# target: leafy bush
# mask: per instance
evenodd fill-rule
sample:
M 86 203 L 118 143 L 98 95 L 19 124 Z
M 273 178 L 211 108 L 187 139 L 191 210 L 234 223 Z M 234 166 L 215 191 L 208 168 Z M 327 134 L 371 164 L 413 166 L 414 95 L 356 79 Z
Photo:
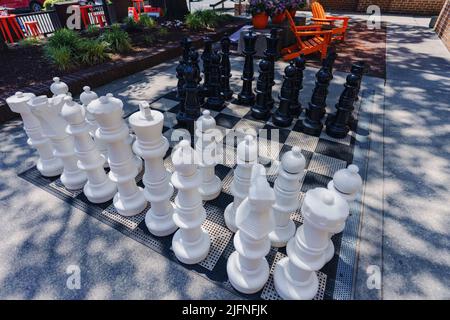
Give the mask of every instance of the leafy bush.
M 76 32 L 72 30 L 65 28 L 63 28 L 56 31 L 55 32 L 53 36 L 48 39 L 48 46 L 52 48 L 59 48 L 63 47 L 67 48 L 73 52 L 76 52 L 77 49 L 81 40 L 81 39 L 80 35 Z
M 166 37 L 169 33 L 168 29 L 166 28 L 160 28 L 158 31 L 158 35 L 162 37 Z
M 79 54 L 79 59 L 82 64 L 93 65 L 101 63 L 108 60 L 109 56 L 107 52 L 108 44 L 102 41 L 96 40 L 86 39 L 80 42 L 79 49 L 80 53 Z
M 146 14 L 141 14 L 139 20 L 138 24 L 143 27 L 152 28 L 156 27 L 157 24 L 155 20 L 150 17 Z
M 136 31 L 140 29 L 142 27 L 131 17 L 127 17 L 123 20 L 124 26 L 125 24 L 125 29 L 130 32 Z
M 53 47 L 47 46 L 45 49 L 45 53 L 48 58 L 56 65 L 58 69 L 62 70 L 66 70 L 71 68 L 72 66 L 72 54 L 71 50 L 67 47 L 61 46 L 63 47 Z
M 155 37 L 153 34 L 148 34 L 150 35 L 145 35 L 143 39 L 144 44 L 151 46 L 152 45 L 156 42 L 156 38 Z
M 188 28 L 194 31 L 197 31 L 203 28 L 204 26 L 202 21 L 197 15 L 190 13 L 186 16 L 186 18 L 185 22 Z
M 41 44 L 41 42 L 39 38 L 35 37 L 28 37 L 30 38 L 25 38 L 19 41 L 19 46 L 26 47 L 30 47 Z
M 99 26 L 94 24 L 89 24 L 86 30 L 86 32 L 87 34 L 92 36 L 97 35 L 100 33 L 100 28 Z
M 131 46 L 130 39 L 127 32 L 123 31 L 118 24 L 113 24 L 109 30 L 106 30 L 100 38 L 100 40 L 105 41 L 108 45 L 109 49 L 113 52 L 123 53 L 131 50 Z
M 194 30 L 198 30 L 204 28 L 215 28 L 224 22 L 230 19 L 232 17 L 227 14 L 219 14 L 213 10 L 199 10 L 193 13 L 189 13 L 186 17 L 185 22 L 189 29 Z

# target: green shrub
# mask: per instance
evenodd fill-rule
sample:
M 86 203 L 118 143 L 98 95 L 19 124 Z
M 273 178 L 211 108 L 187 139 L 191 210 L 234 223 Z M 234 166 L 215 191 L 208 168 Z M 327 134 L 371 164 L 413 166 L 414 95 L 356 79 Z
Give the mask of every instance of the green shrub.
M 189 13 L 186 17 L 185 22 L 189 29 L 194 30 L 198 30 L 204 28 L 215 28 L 227 20 L 231 19 L 231 16 L 227 14 L 219 14 L 213 10 L 198 10 L 193 13 Z
M 79 49 L 79 57 L 80 63 L 87 65 L 93 65 L 101 63 L 109 59 L 109 56 L 107 52 L 108 44 L 105 42 L 97 40 L 86 39 L 80 42 Z
M 197 31 L 203 28 L 204 27 L 202 21 L 197 15 L 190 13 L 186 16 L 185 22 L 188 28 L 194 31 Z
M 141 14 L 139 20 L 138 24 L 143 27 L 152 28 L 156 27 L 157 24 L 155 20 L 150 17 L 146 14 Z
M 156 39 L 154 35 L 152 34 L 148 35 L 145 35 L 143 39 L 144 44 L 147 45 L 151 46 L 152 45 L 156 42 Z
M 99 26 L 94 24 L 89 24 L 86 30 L 86 33 L 91 36 L 96 35 L 100 33 L 100 28 Z
M 30 47 L 35 46 L 41 44 L 41 40 L 39 38 L 35 37 L 28 37 L 30 38 L 26 38 L 19 41 L 19 46 L 26 47 Z
M 168 29 L 166 28 L 161 27 L 158 31 L 158 35 L 162 37 L 166 37 L 169 33 Z
M 43 8 L 46 10 L 52 10 L 55 3 L 66 1 L 67 0 L 45 0 L 43 4 Z
M 105 31 L 100 38 L 101 41 L 105 41 L 108 45 L 109 49 L 113 52 L 123 53 L 131 50 L 131 46 L 130 39 L 127 32 L 123 31 L 118 24 L 113 24 L 110 29 Z
M 81 40 L 81 39 L 80 35 L 76 32 L 72 30 L 67 29 L 67 28 L 56 30 L 53 36 L 48 39 L 48 46 L 52 48 L 57 48 L 64 47 L 72 51 L 72 52 L 76 52 L 77 49 Z
M 62 46 L 58 47 L 53 47 L 47 46 L 45 49 L 45 53 L 48 59 L 49 59 L 56 65 L 59 70 L 65 70 L 70 69 L 73 65 L 75 61 L 72 60 L 72 53 L 70 48 Z
M 125 29 L 130 32 L 131 31 L 135 31 L 140 29 L 140 25 L 131 17 L 127 17 L 123 20 L 124 26 L 125 24 Z

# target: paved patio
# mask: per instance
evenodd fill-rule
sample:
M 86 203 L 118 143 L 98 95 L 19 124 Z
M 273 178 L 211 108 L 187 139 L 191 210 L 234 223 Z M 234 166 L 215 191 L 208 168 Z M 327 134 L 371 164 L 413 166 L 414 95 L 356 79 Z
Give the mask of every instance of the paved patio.
M 447 213 L 450 178 L 448 161 L 450 157 L 448 144 L 450 133 L 449 120 L 450 55 L 432 30 L 427 29 L 428 18 L 385 16 L 384 20 L 388 23 L 387 64 L 387 80 L 365 77 L 363 90 L 370 87 L 375 93 L 371 108 L 375 115 L 367 125 L 371 132 L 369 158 L 363 201 L 364 206 L 360 231 L 359 258 L 355 274 L 354 297 L 366 299 L 424 298 L 437 299 L 450 298 L 450 279 L 444 276 L 450 272 L 450 218 Z M 17 173 L 33 165 L 37 154 L 26 145 L 26 137 L 19 121 L 12 121 L 0 127 L 0 212 L 0 298 L 55 299 L 237 299 L 235 295 L 145 247 L 38 188 L 17 177 Z M 100 94 L 111 92 L 126 100 L 125 112 L 131 112 L 140 100 L 147 100 L 165 93 L 175 86 L 174 64 L 169 62 L 94 90 Z M 68 290 L 66 269 L 71 265 L 78 265 L 81 271 L 81 289 Z M 372 265 L 378 266 L 382 273 L 381 290 L 367 288 L 367 268 Z M 344 82 L 345 73 L 336 71 L 328 101 L 336 101 Z M 304 104 L 309 99 L 316 69 L 308 68 L 305 75 Z M 278 63 L 277 72 L 283 69 L 284 63 Z M 233 74 L 233 80 L 238 83 L 239 74 Z

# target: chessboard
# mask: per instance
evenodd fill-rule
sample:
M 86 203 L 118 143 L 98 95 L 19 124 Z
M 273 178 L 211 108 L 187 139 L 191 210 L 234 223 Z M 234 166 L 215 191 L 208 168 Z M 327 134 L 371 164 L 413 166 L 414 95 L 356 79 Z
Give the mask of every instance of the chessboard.
M 208 216 L 202 227 L 209 232 L 211 240 L 211 249 L 206 259 L 195 265 L 185 265 L 179 262 L 171 249 L 172 235 L 164 237 L 153 236 L 147 229 L 144 219 L 149 206 L 140 214 L 130 217 L 118 215 L 111 201 L 101 204 L 91 204 L 81 190 L 71 191 L 64 188 L 59 178 L 48 178 L 41 176 L 35 166 L 19 174 L 19 176 L 119 231 L 125 235 L 158 252 L 164 256 L 205 277 L 211 281 L 245 299 L 264 299 L 268 300 L 281 299 L 275 291 L 272 274 L 262 290 L 252 295 L 242 294 L 235 290 L 228 281 L 226 269 L 227 258 L 234 251 L 233 240 L 233 233 L 225 226 L 224 211 L 227 205 L 234 200 L 229 188 L 233 178 L 233 169 L 236 165 L 236 147 L 244 131 L 249 130 L 256 132 L 269 132 L 270 134 L 258 137 L 259 153 L 259 160 L 267 169 L 267 178 L 272 187 L 277 175 L 277 169 L 282 155 L 290 150 L 294 146 L 299 146 L 306 160 L 305 173 L 303 178 L 298 209 L 290 216 L 297 226 L 302 224 L 301 206 L 304 195 L 310 188 L 325 187 L 337 170 L 345 168 L 353 161 L 355 145 L 355 133 L 350 133 L 345 139 L 337 139 L 327 136 L 324 129 L 319 136 L 313 136 L 302 133 L 299 126 L 300 118 L 295 120 L 289 128 L 277 128 L 269 121 L 261 121 L 252 118 L 249 107 L 239 105 L 235 101 L 227 102 L 222 110 L 210 112 L 215 118 L 217 126 L 223 133 L 223 148 L 219 148 L 218 163 L 215 169 L 217 175 L 223 182 L 223 189 L 216 199 L 203 203 Z M 179 109 L 179 102 L 176 97 L 176 91 L 172 91 L 152 101 L 150 107 L 165 114 L 163 133 L 170 143 L 170 147 L 164 159 L 165 167 L 173 171 L 170 154 L 173 148 L 185 131 L 177 122 L 176 115 Z M 342 232 L 331 237 L 335 247 L 335 256 L 318 272 L 319 288 L 315 300 L 333 299 L 342 242 Z M 285 248 L 272 248 L 266 257 L 273 273 L 276 262 L 286 255 Z M 136 178 L 138 185 L 144 187 L 141 172 Z M 352 207 L 350 213 L 355 214 L 356 207 Z M 172 202 L 176 195 L 176 190 L 171 200 Z M 271 129 L 266 131 L 261 129 Z

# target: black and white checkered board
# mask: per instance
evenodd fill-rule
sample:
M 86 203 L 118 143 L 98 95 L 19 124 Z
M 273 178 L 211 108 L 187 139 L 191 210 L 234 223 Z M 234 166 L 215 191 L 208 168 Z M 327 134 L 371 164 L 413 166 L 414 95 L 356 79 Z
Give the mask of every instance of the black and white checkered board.
M 302 225 L 302 216 L 300 210 L 304 195 L 310 188 L 325 187 L 337 170 L 344 168 L 352 162 L 355 139 L 349 134 L 346 139 L 337 140 L 327 136 L 324 131 L 318 138 L 300 132 L 298 120 L 294 120 L 291 128 L 279 129 L 277 140 L 273 142 L 274 134 L 259 138 L 259 159 L 267 168 L 268 181 L 273 185 L 281 155 L 288 151 L 294 146 L 300 146 L 306 159 L 305 175 L 303 179 L 298 210 L 290 215 L 297 226 Z M 244 298 L 255 299 L 280 299 L 274 288 L 272 274 L 262 291 L 252 295 L 243 295 L 234 290 L 228 282 L 226 271 L 226 263 L 228 256 L 234 251 L 233 240 L 233 233 L 226 228 L 223 215 L 226 206 L 233 201 L 230 189 L 235 163 L 235 145 L 226 145 L 221 155 L 222 163 L 216 166 L 216 173 L 223 182 L 222 192 L 217 198 L 204 204 L 208 216 L 202 227 L 209 232 L 211 239 L 211 250 L 206 259 L 199 264 L 185 267 L 199 273 L 207 278 Z M 81 191 L 72 192 L 65 189 L 58 178 L 51 179 L 42 177 L 34 166 L 20 174 L 22 178 L 42 188 L 132 238 L 179 263 L 171 249 L 171 236 L 159 238 L 149 234 L 144 222 L 145 212 L 133 217 L 123 217 L 117 213 L 111 201 L 100 205 L 91 204 Z M 227 102 L 226 107 L 219 111 L 210 111 L 216 120 L 217 126 L 227 135 L 234 134 L 232 130 L 253 129 L 257 132 L 261 129 L 277 129 L 270 123 L 253 119 L 249 112 L 251 108 Z M 172 142 L 164 161 L 167 168 L 173 169 L 170 157 L 171 149 L 177 141 L 171 141 L 175 129 L 182 128 L 177 124 L 176 117 L 178 106 L 174 91 L 152 102 L 151 107 L 165 113 L 163 134 Z M 333 298 L 334 284 L 339 257 L 336 253 L 333 259 L 319 271 L 319 291 L 315 299 L 329 299 Z M 272 248 L 267 257 L 272 272 L 277 261 L 286 255 L 285 249 Z M 332 238 L 338 254 L 342 237 L 340 233 Z M 142 188 L 142 173 L 135 178 Z

